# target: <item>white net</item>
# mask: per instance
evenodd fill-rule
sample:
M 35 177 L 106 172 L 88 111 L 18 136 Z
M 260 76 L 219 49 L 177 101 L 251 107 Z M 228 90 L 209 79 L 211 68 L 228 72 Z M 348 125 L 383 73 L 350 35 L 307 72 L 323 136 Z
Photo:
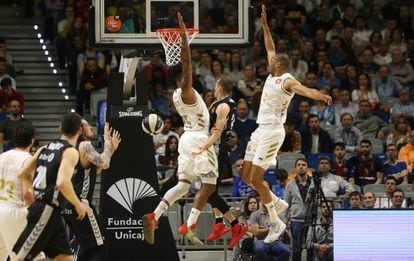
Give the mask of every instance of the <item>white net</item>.
M 181 54 L 181 30 L 178 28 L 169 28 L 167 29 L 160 29 L 156 30 L 157 36 L 159 37 L 164 49 L 166 58 L 166 63 L 169 67 L 177 64 L 180 62 Z M 199 32 L 197 29 L 187 29 L 187 36 L 189 45 L 191 42 Z

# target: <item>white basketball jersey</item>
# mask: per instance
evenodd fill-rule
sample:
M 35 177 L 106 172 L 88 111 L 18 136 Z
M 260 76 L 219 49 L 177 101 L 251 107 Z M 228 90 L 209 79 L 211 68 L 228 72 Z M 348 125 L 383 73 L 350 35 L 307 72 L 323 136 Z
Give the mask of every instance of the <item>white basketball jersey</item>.
M 288 73 L 284 73 L 282 76 L 276 77 L 269 75 L 266 80 L 261 97 L 261 101 L 257 118 L 257 124 L 281 124 L 285 123 L 286 119 L 287 110 L 290 102 L 294 95 L 294 93 L 290 93 L 284 89 L 284 83 L 287 78 L 295 79 L 292 75 Z
M 204 131 L 208 136 L 209 126 L 209 114 L 208 109 L 200 95 L 194 90 L 197 100 L 195 104 L 185 104 L 181 97 L 182 91 L 180 87 L 174 91 L 173 98 L 174 104 L 179 114 L 182 118 L 184 123 L 184 131 Z
M 20 181 L 17 177 L 17 175 L 21 169 L 25 161 L 31 157 L 30 153 L 22 151 L 12 150 L 0 154 L 0 203 L 5 201 L 11 203 L 22 204 L 23 201 L 22 196 L 22 185 Z

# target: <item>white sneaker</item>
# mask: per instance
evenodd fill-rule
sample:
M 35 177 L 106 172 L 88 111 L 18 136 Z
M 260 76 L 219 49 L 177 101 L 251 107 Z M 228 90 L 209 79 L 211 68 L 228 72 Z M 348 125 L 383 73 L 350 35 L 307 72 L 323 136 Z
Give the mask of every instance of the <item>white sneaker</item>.
M 264 240 L 265 241 L 263 242 L 268 244 L 273 242 L 279 239 L 280 236 L 282 235 L 286 228 L 286 224 L 279 220 L 279 222 L 272 222 L 269 227 L 269 231 L 268 234 Z
M 279 198 L 277 201 L 273 201 L 277 214 L 279 215 L 286 211 L 289 206 L 289 204 L 285 201 L 283 199 Z

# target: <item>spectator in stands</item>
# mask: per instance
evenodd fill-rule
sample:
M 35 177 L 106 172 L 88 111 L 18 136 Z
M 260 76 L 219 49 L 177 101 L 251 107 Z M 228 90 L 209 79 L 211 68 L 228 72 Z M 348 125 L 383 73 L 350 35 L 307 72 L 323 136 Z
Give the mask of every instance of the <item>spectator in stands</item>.
M 302 82 L 304 81 L 305 77 L 305 75 L 308 71 L 308 66 L 306 62 L 300 59 L 301 55 L 301 51 L 298 49 L 292 49 L 289 54 L 290 61 L 289 70 L 292 75 L 298 80 Z
M 5 73 L 13 77 L 15 77 L 20 74 L 23 74 L 24 70 L 22 69 L 16 68 L 15 64 L 13 64 L 13 59 L 11 55 L 8 51 L 7 48 L 7 44 L 5 39 L 1 38 L 0 39 L 0 58 L 2 58 L 5 60 L 6 64 Z
M 370 191 L 366 191 L 363 196 L 363 206 L 367 209 L 374 209 L 376 204 L 376 197 L 374 193 Z
M 200 55 L 200 66 L 196 68 L 196 74 L 204 80 L 205 77 L 212 74 L 211 69 L 212 58 L 210 53 L 207 51 L 202 51 Z M 203 83 L 204 85 L 204 82 Z
M 12 100 L 16 100 L 19 101 L 20 105 L 20 110 L 23 115 L 24 111 L 24 99 L 23 94 L 19 92 L 12 88 L 12 83 L 11 78 L 7 77 L 4 77 L 0 82 L 0 88 L 1 86 L 0 95 L 0 112 L 2 111 L 6 111 L 8 106 Z
M 304 40 L 304 46 L 302 52 L 302 57 L 301 59 L 307 63 L 308 67 L 308 72 L 317 72 L 318 68 L 318 66 L 316 62 L 316 58 L 314 53 L 313 50 L 313 45 L 311 40 Z M 310 87 L 307 85 L 306 85 L 306 86 Z
M 382 39 L 381 41 L 380 39 L 378 53 L 376 53 L 373 59 L 373 61 L 379 65 L 387 65 L 392 62 L 391 58 L 391 55 L 389 51 L 389 45 L 388 40 L 384 39 Z
M 57 32 L 56 49 L 58 58 L 59 66 L 60 69 L 64 69 L 66 66 L 65 62 L 66 64 L 67 51 L 68 53 L 66 42 L 67 44 L 67 36 L 74 26 L 75 14 L 74 6 L 70 5 L 66 5 L 65 9 L 64 10 L 64 18 L 60 20 L 57 24 Z
M 379 98 L 377 92 L 372 88 L 371 79 L 369 75 L 365 73 L 362 73 L 358 75 L 358 88 L 353 90 L 352 93 L 352 101 L 358 104 L 359 104 L 360 101 L 364 100 L 368 100 L 369 103 L 372 109 L 375 109 L 377 104 L 379 103 Z
M 323 123 L 327 125 L 334 125 L 335 123 L 335 110 L 333 106 L 334 105 L 323 103 L 325 102 L 316 101 L 315 105 L 312 106 L 309 111 L 309 114 L 313 114 L 318 116 L 319 120 Z M 309 121 L 309 116 L 308 119 Z
M 406 45 L 403 38 L 403 33 L 401 29 L 397 27 L 398 28 L 394 28 L 391 32 L 390 39 L 390 47 L 389 47 L 391 50 L 398 49 L 403 53 L 406 51 Z
M 312 171 L 309 167 L 307 160 L 304 158 L 300 158 L 295 161 L 295 169 L 289 173 L 289 175 L 287 179 L 288 182 L 295 178 L 299 175 L 304 173 L 310 177 L 312 176 Z
M 398 25 L 397 21 L 395 17 L 391 17 L 387 19 L 386 20 L 386 28 L 384 28 L 381 32 L 382 36 L 383 34 L 383 39 L 390 40 L 391 31 L 396 28 L 398 27 Z
M 380 102 L 388 97 L 397 97 L 397 96 L 399 92 L 402 87 L 400 83 L 396 80 L 394 76 L 390 74 L 390 70 L 388 66 L 386 65 L 381 65 L 377 77 L 373 79 L 373 83 L 372 88 L 377 92 Z
M 341 126 L 338 126 L 335 131 L 334 136 L 334 142 L 343 142 L 346 146 L 346 151 L 351 153 L 360 151 L 359 150 L 359 146 L 358 146 L 362 139 L 362 133 L 357 127 L 353 126 L 353 117 L 350 113 L 344 112 L 346 113 L 343 113 L 340 119 Z
M 387 161 L 384 163 L 383 168 L 383 172 L 385 180 L 388 176 L 393 176 L 396 180 L 398 185 L 399 184 L 404 183 L 408 183 L 408 172 L 407 163 L 398 159 L 398 150 L 396 145 L 391 143 L 387 145 L 386 153 L 387 157 Z
M 98 61 L 94 58 L 88 58 L 85 69 L 82 73 L 79 85 L 79 89 L 77 93 L 76 102 L 76 106 L 77 112 L 81 115 L 83 115 L 84 109 L 84 104 L 89 111 L 90 108 L 90 97 L 91 93 L 95 91 L 103 88 L 107 86 L 108 82 L 108 76 L 105 70 L 98 66 Z
M 260 204 L 259 199 L 255 193 L 251 193 L 248 197 L 244 202 L 244 208 L 242 213 L 238 219 L 239 223 L 249 227 L 249 229 L 236 246 L 233 250 L 233 260 L 239 260 L 240 256 L 243 256 L 243 254 L 249 254 L 253 253 L 254 237 L 253 233 L 248 223 L 249 220 L 252 213 L 258 210 Z
M 252 65 L 249 64 L 244 67 L 243 72 L 243 78 L 239 81 L 237 85 L 237 89 L 242 97 L 238 97 L 246 100 L 248 104 L 252 104 L 252 98 L 257 92 L 261 91 L 261 87 L 256 80 L 254 68 Z
M 331 168 L 330 161 L 329 157 L 321 156 L 318 162 L 318 168 L 317 170 L 319 175 L 320 183 L 321 188 L 326 198 L 332 198 L 334 199 L 338 197 L 349 197 L 350 193 L 355 190 L 350 183 L 339 176 L 335 175 L 330 172 Z M 344 190 L 344 195 L 339 195 L 340 192 L 341 194 Z
M 249 112 L 249 107 L 247 103 L 244 99 L 242 99 L 237 102 L 236 111 L 236 118 L 234 124 L 233 130 L 237 133 L 238 139 L 241 145 L 245 148 L 250 138 L 251 133 L 257 128 L 257 123 L 253 120 L 248 118 Z
M 405 87 L 399 90 L 399 102 L 394 104 L 394 105 L 391 110 L 391 121 L 394 122 L 398 116 L 402 115 L 404 116 L 410 121 L 414 119 L 414 102 L 410 102 L 410 96 L 411 94 L 409 89 Z
M 211 65 L 211 74 L 205 76 L 204 78 L 205 88 L 207 89 L 214 90 L 215 86 L 216 83 L 218 79 L 227 78 L 228 78 L 224 73 L 224 67 L 223 63 L 219 60 L 217 59 L 213 59 Z
M 339 75 L 343 75 L 345 71 L 345 66 L 350 63 L 349 62 L 348 57 L 346 53 L 342 48 L 341 45 L 341 41 L 339 37 L 340 36 L 333 36 L 330 41 L 330 48 L 327 53 L 329 58 L 330 63 L 334 68 L 335 73 Z
M 370 76 L 368 77 L 375 77 L 375 76 L 379 69 L 379 65 L 374 62 L 373 61 L 374 54 L 372 50 L 368 48 L 366 48 L 362 53 L 361 60 L 362 61 L 358 64 L 357 69 L 360 73 L 364 73 L 368 75 Z
M 278 154 L 281 154 L 285 152 L 290 152 L 297 153 L 301 151 L 301 137 L 299 132 L 295 130 L 295 120 L 291 117 L 287 118 L 286 122 L 284 124 L 285 133 L 285 137 L 282 145 L 279 150 Z
M 165 150 L 166 146 L 165 146 L 167 141 L 170 136 L 175 136 L 179 141 L 179 137 L 177 133 L 171 130 L 172 122 L 171 123 L 171 118 L 167 116 L 163 116 L 164 123 L 163 128 L 161 132 L 161 133 L 154 135 L 153 138 L 154 147 L 156 156 L 165 156 Z
M 263 50 L 262 46 L 259 40 L 254 40 L 253 45 L 248 51 L 248 53 L 242 57 L 242 62 L 243 66 L 250 65 L 254 68 L 259 62 L 260 64 L 260 58 L 262 54 Z
M 332 146 L 334 147 L 333 152 L 334 155 L 332 159 L 331 166 L 331 173 L 335 175 L 339 176 L 348 181 L 349 176 L 348 178 L 349 173 L 348 164 L 347 160 L 345 158 L 346 152 L 346 148 L 345 143 L 341 142 L 337 142 Z
M 330 153 L 332 150 L 332 141 L 329 134 L 324 130 L 320 128 L 320 121 L 318 116 L 314 114 L 310 114 L 308 118 L 308 127 L 304 129 L 300 132 L 301 140 L 301 151 L 306 157 L 312 153 Z
M 7 65 L 6 64 L 6 60 L 2 57 L 0 57 L 0 81 L 5 78 L 10 78 L 12 82 L 12 87 L 15 91 L 16 89 L 16 83 L 15 79 L 8 74 L 6 73 L 6 69 Z
M 215 101 L 214 92 L 213 90 L 207 89 L 202 93 L 203 102 L 204 101 L 208 109 L 209 107 L 210 109 L 211 104 Z
M 402 85 L 406 87 L 408 87 L 413 84 L 414 80 L 414 72 L 412 67 L 410 63 L 409 63 L 404 60 L 402 51 L 399 49 L 392 49 L 391 54 L 392 61 L 389 65 L 391 72 L 391 73 L 397 80 Z
M 398 159 L 405 162 L 407 164 L 408 172 L 411 173 L 412 173 L 413 169 L 414 157 L 414 130 L 410 130 L 410 135 L 408 143 L 402 147 L 401 148 L 398 155 Z
M 333 25 L 326 30 L 327 31 L 326 38 L 327 41 L 331 42 L 332 38 L 335 37 L 339 37 L 342 35 L 344 27 L 344 24 L 342 20 L 338 18 L 333 21 Z M 330 47 L 332 48 L 332 44 Z
M 355 27 L 354 34 L 354 42 L 362 43 L 368 45 L 368 44 L 370 41 L 370 37 L 372 33 L 372 31 L 366 28 L 366 23 L 364 18 L 360 16 L 356 16 L 355 18 L 354 27 Z
M 329 48 L 329 44 L 326 40 L 326 32 L 324 29 L 320 28 L 315 31 L 315 35 L 313 43 L 313 50 L 316 55 L 319 51 L 324 51 L 326 52 Z
M 351 92 L 355 89 L 358 88 L 358 81 L 356 69 L 355 65 L 349 64 L 347 65 L 346 65 L 344 69 L 345 77 L 341 83 L 341 87 L 347 90 L 349 91 L 347 92 Z
M 227 145 L 229 149 L 230 157 L 230 162 L 232 165 L 235 164 L 236 161 L 241 158 L 244 158 L 245 152 L 245 145 L 241 144 L 238 140 L 238 135 L 234 130 L 233 132 L 232 130 L 230 139 L 227 141 Z
M 276 172 L 276 184 L 272 186 L 272 190 L 275 195 L 279 198 L 283 198 L 285 193 L 285 189 L 288 176 L 288 174 L 286 170 L 284 169 L 277 169 Z
M 102 52 L 98 51 L 94 49 L 89 46 L 89 42 L 87 39 L 85 42 L 85 51 L 77 56 L 77 68 L 79 77 L 81 77 L 83 72 L 84 72 L 87 67 L 87 63 L 90 58 L 92 58 L 96 60 L 97 66 L 103 70 L 105 70 L 105 57 Z
M 258 261 L 268 261 L 271 255 L 276 256 L 277 260 L 286 261 L 290 261 L 290 251 L 287 245 L 282 242 L 283 241 L 277 240 L 268 244 L 264 243 L 264 239 L 267 235 L 269 230 L 268 219 L 269 221 L 268 213 L 266 208 L 262 203 L 260 208 L 251 214 L 248 222 L 251 230 L 253 234 L 256 239 L 254 243 L 254 253 Z
M 9 105 L 10 113 L 9 117 L 7 119 L 0 122 L 0 141 L 3 145 L 3 151 L 6 151 L 14 148 L 15 146 L 13 142 L 14 139 L 13 139 L 15 131 L 17 126 L 24 123 L 31 123 L 31 122 L 23 117 L 20 110 L 20 105 L 19 101 L 15 100 L 12 100 Z
M 321 201 L 320 210 L 321 216 L 316 222 L 316 227 L 308 229 L 307 242 L 307 246 L 309 246 L 308 253 L 308 257 L 311 260 L 316 257 L 315 261 L 316 260 L 321 261 L 329 261 L 333 260 L 333 225 L 332 209 L 333 205 L 331 201 Z
M 245 183 L 240 177 L 243 165 L 243 160 L 244 159 L 241 158 L 237 159 L 234 165 L 234 167 L 236 170 L 237 174 L 234 180 L 233 184 L 232 197 L 247 197 L 253 194 L 254 193 L 254 189 Z
M 377 201 L 376 208 L 392 208 L 393 193 L 396 191 L 397 187 L 397 182 L 396 178 L 392 176 L 388 176 L 385 180 L 384 184 L 384 194 L 379 197 Z M 403 207 L 407 207 L 407 203 L 405 199 L 403 197 L 402 202 Z
M 237 86 L 237 83 L 241 80 L 243 76 L 242 63 L 241 59 L 241 55 L 239 51 L 233 51 L 230 57 L 229 68 L 226 68 L 224 72 L 227 76 L 229 76 L 233 84 L 233 86 Z
M 383 181 L 382 163 L 380 159 L 373 156 L 371 152 L 372 148 L 372 145 L 370 140 L 365 139 L 360 142 L 358 154 L 349 159 L 349 183 L 356 184 L 362 187 L 369 184 L 381 184 Z
M 153 70 L 156 68 L 161 68 L 162 70 L 163 78 L 166 79 L 167 82 L 169 82 L 169 76 L 167 67 L 161 59 L 160 54 L 161 56 L 160 52 L 156 51 L 155 51 L 150 54 L 150 60 L 149 64 L 145 65 L 142 70 L 142 72 L 146 75 L 148 83 L 149 82 L 152 80 L 153 74 Z
M 361 194 L 358 191 L 354 191 L 350 193 L 349 198 L 350 209 L 361 209 L 362 198 Z
M 289 181 L 286 186 L 284 199 L 289 205 L 288 209 L 283 215 L 287 216 L 284 218 L 290 226 L 292 241 L 293 250 L 292 257 L 293 261 L 301 261 L 302 242 L 304 237 L 304 233 L 306 233 L 305 222 L 307 218 L 307 210 L 306 203 L 310 186 L 312 183 L 312 179 L 307 174 L 301 166 L 308 165 L 305 159 L 298 161 L 297 159 L 296 166 L 299 171 L 297 176 Z
M 368 18 L 367 23 L 367 28 L 374 31 L 381 31 L 385 29 L 386 27 L 386 21 L 383 16 L 382 13 L 381 6 L 377 3 L 375 3 L 372 5 L 371 14 Z
M 335 106 L 335 121 L 336 125 L 340 125 L 341 123 L 341 118 L 344 113 L 348 113 L 353 117 L 355 116 L 359 109 L 357 104 L 351 101 L 350 100 L 350 95 L 348 90 L 346 89 L 340 89 L 339 94 L 339 101 Z
M 359 103 L 359 111 L 355 117 L 354 118 L 353 125 L 358 128 L 361 132 L 363 137 L 367 139 L 377 138 L 378 132 L 379 130 L 387 125 L 384 121 L 377 116 L 372 114 L 371 111 L 371 106 L 368 100 L 361 100 Z
M 321 77 L 319 77 L 316 83 L 316 87 L 317 86 L 319 90 L 325 89 L 329 92 L 331 88 L 331 87 L 335 86 L 336 87 L 340 87 L 340 82 L 335 76 L 335 71 L 331 63 L 325 62 L 322 68 L 322 73 Z
M 177 167 L 178 163 L 178 154 L 179 156 L 178 149 L 178 138 L 174 135 L 170 135 L 165 142 L 164 155 L 158 155 L 158 157 L 157 161 L 159 165 L 170 168 L 174 168 Z
M 399 209 L 406 208 L 406 206 L 403 202 L 405 201 L 405 195 L 404 191 L 400 189 L 396 189 L 392 194 L 391 200 L 392 204 L 390 208 L 395 209 Z
M 400 115 L 399 117 L 398 115 L 394 123 L 394 127 L 390 132 L 387 137 L 386 142 L 387 145 L 391 144 L 395 144 L 396 145 L 398 149 L 397 151 L 403 146 L 408 143 L 410 137 L 410 133 L 411 129 L 405 116 L 404 115 Z
M 375 58 L 377 53 L 379 52 L 380 44 L 380 43 L 382 39 L 382 34 L 378 31 L 373 31 L 370 36 L 369 39 L 369 49 L 370 47 L 373 51 L 374 55 L 374 60 L 373 60 L 375 63 Z M 379 65 L 381 65 L 380 63 Z

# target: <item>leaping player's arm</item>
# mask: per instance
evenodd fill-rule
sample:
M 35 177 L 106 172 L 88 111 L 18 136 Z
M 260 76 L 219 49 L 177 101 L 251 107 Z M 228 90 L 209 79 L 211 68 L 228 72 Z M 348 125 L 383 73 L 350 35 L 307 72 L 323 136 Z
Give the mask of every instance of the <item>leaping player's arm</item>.
M 197 100 L 196 96 L 192 87 L 192 81 L 193 83 L 192 74 L 191 55 L 188 41 L 186 31 L 187 33 L 185 22 L 184 24 L 183 18 L 180 13 L 177 13 L 179 23 L 181 31 L 181 40 L 182 38 L 181 47 L 181 56 L 182 70 L 183 84 L 181 88 L 182 92 L 181 95 L 184 103 L 189 104 L 195 104 Z
M 76 195 L 71 180 L 73 174 L 76 166 L 79 159 L 79 155 L 78 151 L 74 148 L 67 148 L 63 153 L 60 164 L 57 177 L 56 184 L 59 190 L 63 195 L 75 208 L 78 214 L 78 219 L 83 219 L 89 209 L 89 208 L 80 201 Z
M 324 101 L 325 103 L 330 104 L 332 103 L 332 97 L 323 93 L 318 90 L 310 88 L 307 87 L 303 85 L 298 81 L 294 79 L 288 78 L 285 82 L 284 86 L 287 91 L 296 93 L 296 94 L 310 98 L 316 100 Z
M 262 29 L 263 30 L 265 47 L 267 52 L 267 56 L 268 62 L 269 65 L 275 62 L 274 59 L 276 55 L 276 50 L 274 42 L 270 32 L 270 30 L 267 22 L 267 18 L 266 9 L 265 5 L 262 5 L 262 11 L 261 15 Z
M 96 165 L 98 168 L 105 169 L 109 168 L 110 164 L 110 160 L 115 150 L 117 149 L 120 142 L 121 141 L 119 132 L 109 127 L 109 123 L 105 123 L 104 132 L 104 137 L 105 143 L 103 152 L 99 154 L 95 149 L 92 144 L 88 141 L 84 141 L 80 143 L 79 147 L 80 157 L 81 163 L 84 168 L 89 168 L 91 163 L 92 164 Z
M 29 206 L 33 203 L 35 199 L 34 199 L 32 186 L 33 180 L 33 175 L 36 169 L 36 163 L 39 156 L 44 147 L 40 147 L 36 152 L 31 158 L 26 161 L 17 176 L 20 181 L 21 181 L 22 185 L 22 193 L 23 199 L 28 206 Z
M 194 155 L 198 155 L 200 154 L 211 146 L 220 138 L 227 121 L 227 117 L 230 111 L 230 108 L 228 104 L 224 103 L 222 103 L 217 107 L 216 111 L 217 117 L 216 122 L 213 128 L 212 129 L 211 134 L 207 140 L 205 144 L 204 144 L 193 152 Z

